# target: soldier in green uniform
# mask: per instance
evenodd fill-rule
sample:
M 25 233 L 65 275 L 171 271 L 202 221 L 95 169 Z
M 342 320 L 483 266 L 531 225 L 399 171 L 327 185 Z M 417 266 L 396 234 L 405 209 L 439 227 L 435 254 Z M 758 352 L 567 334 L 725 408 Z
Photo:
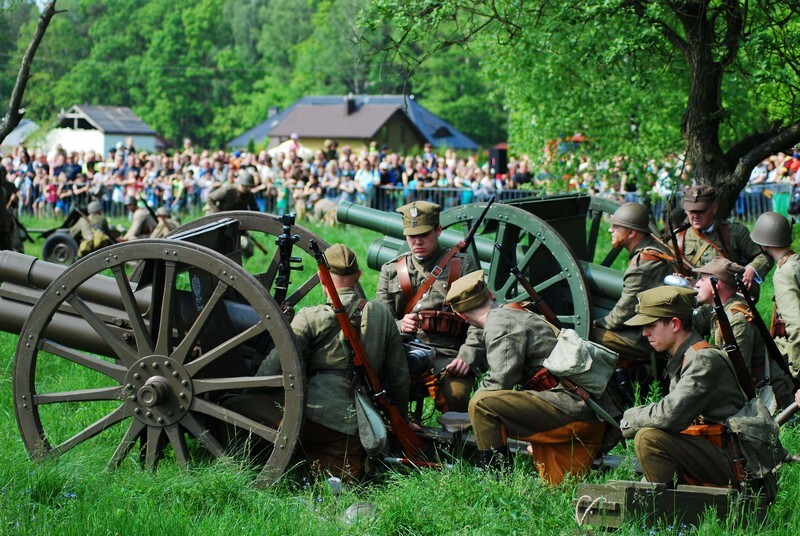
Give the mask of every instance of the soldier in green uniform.
M 680 229 L 677 233 L 678 245 L 685 259 L 694 267 L 705 265 L 716 257 L 724 257 L 745 267 L 743 280 L 754 299 L 758 300 L 758 285 L 770 270 L 774 260 L 760 250 L 757 244 L 751 240 L 749 232 L 745 226 L 739 223 L 721 221 L 717 219 L 718 207 L 715 190 L 712 186 L 702 185 L 689 188 L 685 191 L 683 206 L 689 218 L 689 227 Z
M 767 212 L 759 215 L 750 238 L 777 263 L 773 281 L 775 293 L 772 325 L 780 328 L 772 330 L 776 344 L 787 358 L 792 371 L 796 377 L 800 370 L 800 255 L 792 251 L 792 230 L 789 221 L 783 216 L 775 212 Z
M 637 203 L 626 203 L 617 209 L 610 218 L 612 247 L 623 246 L 630 254 L 630 261 L 623 277 L 623 287 L 621 297 L 611 311 L 605 317 L 594 320 L 589 339 L 604 345 L 619 354 L 624 364 L 633 364 L 648 359 L 650 352 L 650 347 L 639 329 L 626 326 L 624 322 L 635 315 L 636 296 L 639 292 L 662 285 L 665 277 L 672 272 L 671 263 L 673 259 L 666 247 L 651 235 L 649 227 L 649 211 L 645 206 Z
M 127 232 L 119 239 L 126 241 L 148 238 L 157 224 L 147 207 L 144 200 L 138 200 L 134 197 L 130 195 L 126 197 L 125 203 L 129 212 L 132 212 L 132 218 L 131 225 Z
M 659 402 L 628 409 L 622 417 L 621 428 L 624 438 L 634 438 L 636 452 L 647 482 L 721 486 L 738 485 L 738 481 L 729 452 L 728 439 L 723 423 L 745 406 L 747 400 L 739 385 L 732 365 L 725 352 L 710 345 L 691 329 L 695 291 L 690 289 L 664 286 L 640 293 L 636 316 L 626 322 L 631 326 L 641 326 L 653 349 L 669 354 L 667 368 L 670 380 L 669 393 Z M 768 444 L 759 444 L 757 450 L 769 449 Z
M 381 270 L 376 299 L 390 308 L 396 319 L 397 327 L 404 337 L 414 338 L 437 349 L 433 372 L 438 375 L 444 372 L 439 391 L 449 410 L 462 412 L 467 410 L 469 398 L 475 378 L 464 359 L 456 359 L 465 340 L 468 326 L 451 312 L 445 302 L 448 289 L 457 278 L 477 270 L 476 262 L 468 255 L 458 253 L 444 267 L 436 268 L 448 250 L 439 245 L 438 238 L 443 230 L 439 223 L 440 206 L 424 201 L 417 201 L 400 207 L 395 211 L 403 215 L 403 229 L 410 251 L 383 265 Z M 435 269 L 442 271 L 437 281 L 421 296 L 417 296 L 419 290 Z
M 221 186 L 208 194 L 207 201 L 207 213 L 214 213 L 235 210 L 247 210 L 260 211 L 254 195 L 251 190 L 255 187 L 255 181 L 253 175 L 248 171 L 244 171 L 239 176 L 236 185 L 228 184 Z
M 306 387 L 305 419 L 300 441 L 302 452 L 308 460 L 337 476 L 356 477 L 362 476 L 367 456 L 359 441 L 353 391 L 353 372 L 352 359 L 346 349 L 336 316 L 330 304 L 302 308 L 291 322 L 297 340 L 297 348 L 305 369 Z M 323 253 L 330 266 L 331 277 L 341 300 L 355 326 L 361 335 L 361 340 L 373 368 L 381 379 L 391 401 L 405 414 L 407 408 L 410 379 L 405 355 L 392 313 L 382 303 L 361 299 L 353 290 L 361 275 L 355 254 L 346 245 L 334 244 Z M 226 404 L 229 408 L 273 426 L 282 418 L 277 406 L 281 403 L 264 395 L 242 395 Z M 277 352 L 273 350 L 259 367 L 258 375 L 272 375 L 280 373 L 280 364 Z
M 70 229 L 70 235 L 79 243 L 78 254 L 78 258 L 82 257 L 91 252 L 111 244 L 112 231 L 103 213 L 101 202 L 95 201 L 91 201 L 87 208 L 88 215 L 81 217 Z
M 555 347 L 557 329 L 538 315 L 516 308 L 499 306 L 484 284 L 483 271 L 477 271 L 458 279 L 449 290 L 446 298 L 455 311 L 478 330 L 480 343 L 485 350 L 485 364 L 472 363 L 488 370 L 469 405 L 470 420 L 476 435 L 482 464 L 500 469 L 509 463 L 507 437 L 530 441 L 533 455 L 542 476 L 552 483 L 560 482 L 567 472 L 581 474 L 587 470 L 598 453 L 607 427 L 577 394 L 570 391 L 551 375 L 552 386 L 528 381 L 548 373 L 541 365 Z M 610 411 L 615 412 L 610 400 L 606 395 L 600 402 Z M 523 390 L 512 390 L 516 386 L 522 386 Z
M 179 222 L 171 218 L 169 210 L 165 207 L 159 207 L 156 211 L 156 215 L 158 222 L 155 228 L 149 238 L 164 238 L 173 230 L 180 226 Z
M 694 270 L 698 275 L 696 286 L 698 304 L 713 306 L 714 298 L 710 277 L 715 276 L 718 281 L 717 288 L 737 344 L 742 355 L 754 385 L 759 385 L 766 378 L 765 369 L 766 348 L 758 331 L 752 323 L 753 315 L 745 300 L 737 294 L 735 274 L 743 275 L 744 267 L 718 256 L 707 264 Z M 768 373 L 777 406 L 783 408 L 791 403 L 793 387 L 791 380 L 780 368 L 777 363 L 770 360 Z M 711 335 L 715 345 L 721 347 L 725 344 L 716 314 L 711 307 L 701 307 L 694 318 L 695 329 L 702 335 Z

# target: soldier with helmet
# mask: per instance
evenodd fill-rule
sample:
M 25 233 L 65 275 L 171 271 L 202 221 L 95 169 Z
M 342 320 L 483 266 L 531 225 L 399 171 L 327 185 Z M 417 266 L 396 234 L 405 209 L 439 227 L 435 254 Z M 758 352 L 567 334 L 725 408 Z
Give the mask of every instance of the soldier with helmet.
M 255 186 L 255 179 L 253 175 L 249 170 L 241 172 L 235 185 L 230 184 L 226 184 L 209 193 L 207 200 L 207 209 L 208 213 L 215 213 L 224 211 L 239 210 L 247 210 L 260 211 L 252 190 Z
M 792 230 L 789 221 L 783 216 L 775 212 L 765 212 L 759 216 L 750 237 L 777 264 L 773 280 L 775 293 L 773 315 L 773 333 L 776 343 L 789 362 L 791 369 L 795 376 L 800 372 L 800 255 L 792 251 Z
M 623 277 L 623 287 L 621 297 L 611 311 L 604 317 L 595 320 L 589 336 L 590 340 L 601 344 L 620 354 L 622 364 L 632 364 L 650 355 L 650 347 L 639 329 L 624 325 L 635 313 L 636 297 L 638 293 L 663 284 L 664 278 L 671 273 L 673 257 L 668 253 L 668 249 L 651 235 L 649 225 L 650 221 L 648 209 L 643 205 L 631 202 L 620 206 L 610 218 L 612 247 L 623 246 L 630 254 L 630 261 Z
M 173 230 L 180 226 L 180 223 L 172 218 L 169 211 L 166 207 L 159 207 L 156 211 L 156 215 L 158 223 L 149 238 L 164 238 Z
M 80 218 L 70 229 L 70 235 L 79 243 L 78 254 L 79 258 L 84 256 L 91 252 L 111 244 L 112 242 L 112 231 L 105 216 L 100 201 L 93 201 L 89 203 L 87 210 L 88 215 L 81 214 Z
M 132 194 L 125 197 L 125 204 L 128 210 L 132 215 L 131 225 L 127 232 L 120 239 L 124 241 L 128 241 L 138 239 L 149 238 L 150 234 L 157 224 L 155 218 L 153 217 L 144 200 L 137 200 Z

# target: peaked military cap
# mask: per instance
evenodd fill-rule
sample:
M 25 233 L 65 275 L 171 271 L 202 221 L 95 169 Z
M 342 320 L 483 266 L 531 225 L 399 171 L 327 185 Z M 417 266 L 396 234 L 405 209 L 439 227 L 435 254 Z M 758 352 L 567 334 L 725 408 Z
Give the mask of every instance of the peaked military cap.
M 440 205 L 424 201 L 416 201 L 399 207 L 396 212 L 402 214 L 403 218 L 403 233 L 407 236 L 412 236 L 424 234 L 439 226 L 439 221 Z
M 687 211 L 704 211 L 714 203 L 716 199 L 716 193 L 713 187 L 706 185 L 700 185 L 685 189 L 683 207 Z
M 694 310 L 693 298 L 698 293 L 693 289 L 669 286 L 661 286 L 638 293 L 637 297 L 638 303 L 635 308 L 637 314 L 623 323 L 629 326 L 644 326 L 663 318 L 691 318 Z
M 331 273 L 344 276 L 354 274 L 359 270 L 357 259 L 355 253 L 348 247 L 342 244 L 334 244 L 324 252 L 324 256 L 328 263 Z
M 707 274 L 715 276 L 718 280 L 736 289 L 737 285 L 735 278 L 736 273 L 741 276 L 744 274 L 744 268 L 740 265 L 722 257 L 716 257 L 704 266 L 694 269 L 694 272 L 701 274 Z
M 484 281 L 484 274 L 483 269 L 470 273 L 458 279 L 453 283 L 446 296 L 446 300 L 450 305 L 453 311 L 458 312 L 465 312 L 476 308 L 484 304 L 489 297 L 489 292 Z

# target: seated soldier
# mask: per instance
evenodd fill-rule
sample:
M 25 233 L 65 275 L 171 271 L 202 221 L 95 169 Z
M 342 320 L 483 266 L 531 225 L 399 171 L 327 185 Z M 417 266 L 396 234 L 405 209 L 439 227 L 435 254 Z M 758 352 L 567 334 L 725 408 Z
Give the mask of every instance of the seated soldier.
M 446 296 L 454 311 L 479 330 L 479 339 L 485 350 L 485 363 L 470 363 L 488 370 L 478 390 L 469 403 L 470 420 L 476 435 L 483 466 L 501 469 L 509 465 L 507 438 L 523 439 L 532 443 L 532 452 L 540 474 L 551 483 L 560 483 L 567 472 L 579 475 L 585 473 L 600 450 L 607 427 L 577 394 L 568 390 L 550 374 L 552 384 L 518 391 L 512 388 L 521 385 L 526 389 L 530 379 L 548 373 L 541 365 L 556 345 L 557 328 L 540 317 L 525 310 L 499 306 L 484 284 L 483 271 L 478 271 L 457 279 Z M 600 403 L 610 411 L 615 411 L 608 397 L 604 396 Z
M 169 211 L 166 207 L 159 207 L 156 211 L 156 215 L 158 222 L 155 228 L 151 233 L 150 238 L 164 238 L 173 230 L 180 226 L 180 223 L 172 218 Z
M 89 203 L 87 210 L 88 215 L 81 215 L 77 222 L 70 229 L 70 235 L 79 242 L 78 257 L 82 257 L 96 250 L 111 244 L 112 242 L 112 233 L 107 220 L 103 214 L 102 205 L 97 201 L 93 201 Z
M 725 352 L 710 345 L 691 329 L 694 290 L 665 286 L 643 292 L 638 295 L 637 315 L 627 321 L 628 325 L 642 327 L 644 335 L 655 350 L 669 354 L 667 368 L 670 379 L 669 393 L 658 402 L 628 409 L 623 415 L 621 427 L 624 438 L 635 438 L 635 449 L 646 480 L 671 486 L 678 484 L 721 486 L 736 486 L 741 483 L 729 452 L 730 444 L 723 423 L 743 408 L 747 400 L 739 384 L 732 365 Z M 765 449 L 782 456 L 765 441 L 756 449 L 760 451 Z

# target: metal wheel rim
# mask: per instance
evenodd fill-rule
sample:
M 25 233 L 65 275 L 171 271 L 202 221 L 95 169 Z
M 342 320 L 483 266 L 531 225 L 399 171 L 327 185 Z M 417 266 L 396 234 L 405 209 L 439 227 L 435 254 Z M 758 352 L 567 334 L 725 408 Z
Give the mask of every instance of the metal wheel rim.
M 194 436 L 215 458 L 224 454 L 224 447 L 203 424 L 203 420 L 216 419 L 265 439 L 275 446 L 258 479 L 259 484 L 270 484 L 286 470 L 298 440 L 303 412 L 303 390 L 300 363 L 292 332 L 275 301 L 264 294 L 258 281 L 241 267 L 213 250 L 193 244 L 163 240 L 141 240 L 111 246 L 88 256 L 74 264 L 50 285 L 33 308 L 21 332 L 14 365 L 13 382 L 16 418 L 27 450 L 33 459 L 62 455 L 92 438 L 121 424 L 128 428 L 110 459 L 111 466 L 121 464 L 137 440 L 141 442 L 145 464 L 154 468 L 163 454 L 161 446 L 171 444 L 177 462 L 185 469 L 189 460 L 185 435 Z M 121 300 L 130 319 L 143 317 L 124 270 L 125 263 L 136 263 L 145 260 L 158 261 L 163 270 L 163 281 L 171 281 L 158 303 L 152 303 L 142 322 L 130 321 L 134 344 L 129 345 L 89 308 L 76 291 L 83 282 L 102 271 L 111 270 L 120 290 Z M 278 376 L 198 379 L 195 375 L 225 352 L 265 332 L 269 333 L 279 351 L 283 374 Z M 173 333 L 175 318 L 159 313 L 174 310 L 176 293 L 175 276 L 182 264 L 199 268 L 216 278 L 216 291 L 177 345 L 167 337 L 152 336 L 156 326 L 145 323 L 156 311 L 160 317 L 158 331 Z M 192 358 L 190 354 L 194 343 L 213 309 L 228 288 L 238 292 L 254 310 L 260 320 L 251 327 L 229 338 L 226 343 Z M 203 399 L 203 394 L 243 388 L 253 389 L 284 388 L 284 420 L 276 430 Z M 38 357 L 40 350 L 105 375 L 117 386 L 38 394 L 36 387 Z M 82 351 L 64 347 L 46 337 L 47 326 L 58 308 L 67 304 L 76 310 L 114 349 L 113 361 L 104 360 Z M 119 403 L 117 408 L 64 441 L 53 446 L 42 424 L 39 406 L 87 401 Z M 164 397 L 152 407 L 160 409 L 180 407 L 179 390 L 189 395 L 182 414 L 164 418 L 164 423 L 152 422 L 136 411 L 148 396 Z M 143 369 L 149 362 L 152 368 L 160 365 L 163 372 L 148 371 L 151 390 L 131 383 L 135 366 Z
M 574 328 L 581 337 L 587 338 L 590 327 L 591 302 L 588 286 L 576 256 L 567 242 L 544 220 L 517 207 L 494 204 L 489 210 L 484 223 L 468 253 L 480 261 L 486 273 L 487 286 L 496 298 L 503 303 L 529 300 L 527 293 L 517 285 L 514 277 L 507 270 L 499 252 L 492 247 L 494 242 L 502 243 L 507 254 L 515 253 L 513 258 L 521 272 L 526 275 L 537 292 L 544 295 L 555 293 L 558 287 L 561 297 L 558 304 L 544 296 L 548 304 L 556 313 L 563 326 Z M 460 223 L 465 234 L 473 221 L 478 219 L 486 204 L 468 204 L 442 212 L 440 222 L 445 229 Z M 538 268 L 554 261 L 561 269 L 556 273 L 539 273 Z M 568 292 L 561 289 L 566 284 Z M 482 234 L 489 228 L 488 234 Z

